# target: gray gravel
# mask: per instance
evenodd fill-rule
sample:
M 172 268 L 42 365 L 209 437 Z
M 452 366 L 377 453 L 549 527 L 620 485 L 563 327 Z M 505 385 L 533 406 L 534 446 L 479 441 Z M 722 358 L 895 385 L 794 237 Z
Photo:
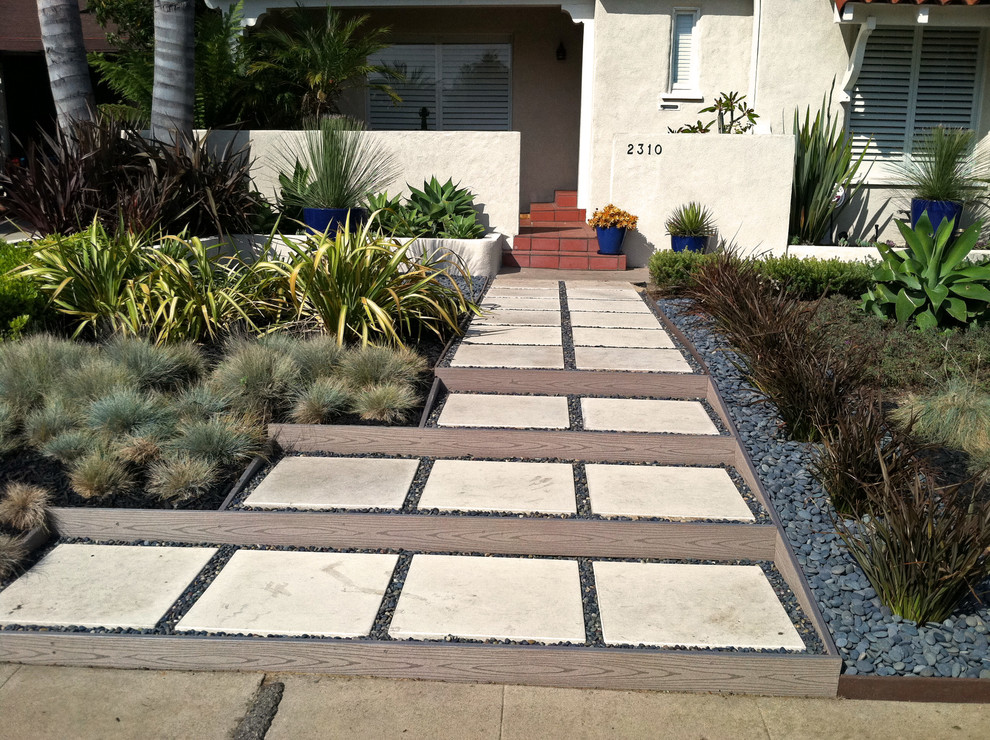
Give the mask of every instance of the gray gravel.
M 662 300 L 660 306 L 702 354 L 728 406 L 743 442 L 783 524 L 785 533 L 810 584 L 844 662 L 846 674 L 907 675 L 990 678 L 990 651 L 988 647 L 990 607 L 971 601 L 962 605 L 951 617 L 940 624 L 917 624 L 892 615 L 880 602 L 862 570 L 846 550 L 832 527 L 834 511 L 824 491 L 810 473 L 812 444 L 789 441 L 782 431 L 781 421 L 774 408 L 765 402 L 744 382 L 733 362 L 734 354 L 726 349 L 726 342 L 713 331 L 709 320 L 694 313 L 685 300 Z

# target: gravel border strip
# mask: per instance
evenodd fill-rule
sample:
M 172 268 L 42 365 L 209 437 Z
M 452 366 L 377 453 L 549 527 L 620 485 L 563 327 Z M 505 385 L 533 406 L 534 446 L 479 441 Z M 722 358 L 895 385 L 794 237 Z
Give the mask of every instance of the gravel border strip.
M 282 457 L 315 457 L 377 459 L 419 459 L 420 463 L 401 508 L 337 508 L 317 509 L 286 507 L 276 509 L 248 506 L 243 503 L 282 458 L 273 460 L 252 479 L 226 511 L 314 513 L 321 514 L 373 513 L 444 517 L 448 516 L 501 517 L 536 519 L 569 519 L 597 521 L 632 521 L 678 523 L 708 523 L 738 526 L 773 525 L 772 518 L 736 468 L 729 465 L 701 466 L 651 462 L 622 463 L 618 462 L 600 464 L 652 467 L 683 467 L 726 470 L 754 517 L 752 522 L 705 518 L 688 520 L 657 517 L 603 516 L 592 513 L 585 469 L 586 462 L 561 458 L 495 458 L 464 456 L 439 458 L 430 456 L 398 455 L 383 453 L 352 453 L 309 452 L 287 454 Z M 542 462 L 570 464 L 574 472 L 575 493 L 577 502 L 577 515 L 542 512 L 523 513 L 491 510 L 486 511 L 422 509 L 417 508 L 433 465 L 438 460 L 452 460 L 510 462 Z
M 115 628 L 68 626 L 8 625 L 0 628 L 0 634 L 7 632 L 69 633 L 230 637 L 253 639 L 281 639 L 347 642 L 383 641 L 401 643 L 445 643 L 523 645 L 566 645 L 582 647 L 601 647 L 617 650 L 657 650 L 685 652 L 784 654 L 823 654 L 823 647 L 813 628 L 773 563 L 768 561 L 632 558 L 579 558 L 571 556 L 551 556 L 448 551 L 427 553 L 433 555 L 576 561 L 581 575 L 581 560 L 585 561 L 584 574 L 581 578 L 582 604 L 585 617 L 586 639 L 585 643 L 524 641 L 493 638 L 482 640 L 449 636 L 434 640 L 398 640 L 388 635 L 388 628 L 415 552 L 391 548 L 374 549 L 252 545 L 218 545 L 211 543 L 183 543 L 163 541 L 144 541 L 140 543 L 82 538 L 64 538 L 53 543 L 46 553 L 60 544 L 92 544 L 143 547 L 216 547 L 218 551 L 153 629 Z M 687 646 L 617 645 L 596 644 L 601 624 L 592 567 L 593 562 L 662 563 L 730 565 L 760 565 L 795 628 L 806 644 L 806 650 L 736 648 L 700 648 Z M 366 637 L 348 638 L 311 635 L 245 635 L 238 633 L 195 631 L 174 632 L 175 625 L 213 581 L 237 550 L 296 552 L 398 554 L 399 558 L 381 603 L 371 632 Z

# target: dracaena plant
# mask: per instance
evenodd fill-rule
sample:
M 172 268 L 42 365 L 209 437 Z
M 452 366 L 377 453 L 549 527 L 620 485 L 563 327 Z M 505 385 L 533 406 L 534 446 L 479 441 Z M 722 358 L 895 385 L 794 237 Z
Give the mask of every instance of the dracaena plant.
M 896 319 L 899 323 L 913 323 L 920 329 L 944 328 L 984 321 L 990 314 L 990 267 L 970 263 L 967 258 L 977 242 L 982 224 L 978 222 L 967 229 L 953 242 L 952 237 L 954 221 L 943 221 L 936 232 L 933 228 L 926 212 L 913 230 L 900 221 L 897 225 L 907 244 L 907 249 L 901 252 L 882 244 L 876 245 L 883 259 L 872 275 L 877 284 L 863 295 L 863 308 L 868 312 Z

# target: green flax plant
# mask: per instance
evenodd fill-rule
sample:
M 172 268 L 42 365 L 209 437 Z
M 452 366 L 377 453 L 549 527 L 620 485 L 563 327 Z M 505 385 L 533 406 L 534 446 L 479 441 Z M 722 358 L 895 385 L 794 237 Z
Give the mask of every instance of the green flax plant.
M 866 148 L 857 156 L 854 152 L 852 138 L 840 128 L 838 119 L 833 119 L 831 110 L 832 100 L 831 92 L 812 120 L 809 107 L 801 121 L 799 109 L 794 112 L 794 130 L 796 145 L 790 219 L 790 233 L 792 241 L 805 244 L 819 244 L 826 235 L 831 219 L 838 209 L 835 196 L 839 187 L 846 191 L 847 203 L 862 186 L 854 181 L 865 156 Z

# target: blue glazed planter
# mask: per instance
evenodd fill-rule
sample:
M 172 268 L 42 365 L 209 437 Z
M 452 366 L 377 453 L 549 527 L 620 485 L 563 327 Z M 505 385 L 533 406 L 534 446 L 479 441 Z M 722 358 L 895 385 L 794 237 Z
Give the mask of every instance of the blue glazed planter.
M 679 236 L 671 235 L 671 239 L 672 251 L 677 252 L 689 251 L 692 252 L 703 252 L 708 238 L 707 236 Z
M 320 234 L 326 233 L 331 237 L 336 236 L 337 232 L 344 229 L 347 221 L 348 213 L 350 213 L 350 230 L 354 233 L 367 219 L 367 210 L 359 208 L 347 209 L 303 208 L 303 221 L 310 232 Z
M 961 203 L 950 201 L 932 201 L 920 199 L 911 199 L 911 227 L 915 227 L 922 214 L 926 211 L 935 231 L 937 231 L 943 220 L 955 220 L 954 227 L 958 227 L 963 207 Z
M 625 235 L 626 229 L 617 227 L 595 227 L 599 246 L 598 254 L 607 255 L 616 255 L 621 254 L 621 247 Z

